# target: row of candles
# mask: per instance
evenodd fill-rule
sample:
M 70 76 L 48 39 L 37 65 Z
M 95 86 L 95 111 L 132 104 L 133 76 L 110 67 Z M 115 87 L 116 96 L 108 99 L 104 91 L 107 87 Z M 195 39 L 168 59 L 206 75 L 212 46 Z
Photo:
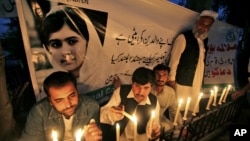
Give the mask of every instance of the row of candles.
M 133 121 L 134 125 L 134 141 L 136 141 L 137 137 L 137 119 L 134 113 L 133 116 L 132 116 L 126 112 L 124 110 L 123 112 L 124 116 L 125 116 L 131 120 Z M 76 141 L 81 141 L 82 135 L 83 137 L 84 130 L 82 129 L 78 129 L 75 135 L 75 137 Z M 155 113 L 156 112 L 152 111 L 149 125 L 149 131 L 151 136 L 151 133 L 152 129 L 155 116 Z M 116 141 L 119 141 L 120 139 L 120 126 L 117 122 L 116 127 Z M 58 136 L 56 131 L 52 130 L 52 137 L 53 141 L 58 141 Z
M 213 106 L 216 106 L 217 101 L 218 87 L 215 86 L 210 92 L 211 92 L 210 95 L 206 108 L 206 110 L 210 110 L 211 103 Z M 220 97 L 218 104 L 221 105 L 223 101 L 224 104 L 225 103 L 228 95 L 231 88 L 231 85 L 228 85 L 228 86 L 224 88 Z M 178 103 L 178 106 L 175 116 L 173 125 L 176 126 L 182 104 L 183 100 L 181 98 Z M 194 107 L 192 114 L 194 116 L 196 116 L 197 110 L 198 112 L 198 107 L 201 99 L 203 95 L 203 93 L 199 93 L 201 94 L 199 95 Z M 187 114 L 188 112 L 191 99 L 192 98 L 188 97 L 187 100 L 184 113 L 183 119 L 184 121 L 187 120 Z M 213 101 L 213 104 L 212 103 Z
M 83 137 L 84 130 L 82 129 L 78 129 L 76 132 L 75 137 L 76 141 L 81 141 L 82 135 Z M 54 130 L 52 130 L 52 140 L 54 141 L 58 141 L 58 136 L 56 131 Z
M 213 106 L 216 106 L 218 90 L 218 87 L 215 86 L 213 90 L 209 91 L 211 92 L 210 95 L 206 108 L 208 110 L 210 110 L 211 103 Z M 134 125 L 134 141 L 136 141 L 137 137 L 137 119 L 135 115 L 136 114 L 131 115 L 124 111 L 123 110 L 123 115 L 133 121 Z M 225 103 L 229 92 L 231 88 L 231 85 L 228 85 L 228 86 L 224 88 L 220 97 L 218 104 L 221 105 L 223 101 L 224 104 Z M 181 98 L 178 103 L 178 105 L 174 120 L 174 126 L 178 125 L 177 124 L 177 120 L 179 115 L 183 100 Z M 192 114 L 193 116 L 197 116 L 196 115 L 200 101 L 203 95 L 203 93 L 200 93 L 194 107 Z M 187 120 L 187 115 L 189 108 L 190 103 L 192 98 L 188 97 L 187 100 L 184 113 L 183 120 Z M 149 135 L 151 135 L 153 124 L 155 116 L 155 112 L 153 111 L 152 110 L 149 126 Z M 75 135 L 76 141 L 81 141 L 82 136 L 85 130 L 79 129 L 76 133 Z M 116 141 L 119 141 L 120 139 L 120 126 L 117 122 L 116 127 Z M 52 134 L 53 141 L 58 141 L 56 130 L 55 132 L 53 129 Z M 213 104 L 212 103 L 213 101 Z

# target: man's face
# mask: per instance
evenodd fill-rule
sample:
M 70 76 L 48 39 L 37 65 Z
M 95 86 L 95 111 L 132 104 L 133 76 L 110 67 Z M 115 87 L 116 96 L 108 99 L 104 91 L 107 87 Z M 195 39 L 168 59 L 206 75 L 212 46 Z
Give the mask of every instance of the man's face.
M 65 24 L 60 30 L 51 34 L 49 40 L 48 47 L 49 51 L 52 56 L 54 62 L 55 62 L 63 68 L 68 71 L 74 70 L 80 67 L 83 62 L 84 62 L 84 58 L 86 54 L 87 50 L 87 43 L 86 39 L 81 36 L 77 33 L 70 29 L 68 25 Z
M 193 30 L 193 31 L 195 35 L 195 37 L 198 37 L 202 39 L 203 41 L 206 37 L 207 39 L 208 33 L 214 21 L 213 20 L 211 17 L 200 17 L 200 19 L 196 21 L 196 25 L 194 29 Z
M 63 86 L 57 87 L 53 87 L 49 88 L 49 92 L 50 96 L 49 99 L 51 104 L 58 112 L 62 114 L 67 118 L 68 118 L 74 114 L 77 106 L 78 104 L 78 94 L 77 90 L 72 82 L 68 82 Z
M 147 96 L 150 94 L 151 90 L 151 83 L 146 83 L 145 85 L 141 85 L 135 82 L 132 82 L 132 90 L 134 94 L 135 100 L 139 103 L 146 100 Z
M 155 72 L 156 85 L 159 86 L 164 86 L 168 80 L 168 71 L 166 70 L 159 70 Z

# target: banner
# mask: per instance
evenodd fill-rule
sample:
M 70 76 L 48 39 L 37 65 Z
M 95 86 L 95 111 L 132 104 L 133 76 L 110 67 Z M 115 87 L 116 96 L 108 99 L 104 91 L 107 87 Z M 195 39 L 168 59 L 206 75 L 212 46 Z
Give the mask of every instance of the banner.
M 32 0 L 33 4 L 28 4 L 28 2 L 23 0 L 18 0 L 17 5 L 18 15 L 21 27 L 24 44 L 36 97 L 38 101 L 45 96 L 43 92 L 42 85 L 44 78 L 54 71 L 60 70 L 73 72 L 72 68 L 63 66 L 68 61 L 75 61 L 74 59 L 78 57 L 83 61 L 78 71 L 74 71 L 78 80 L 80 92 L 92 96 L 101 103 L 105 102 L 112 93 L 113 89 L 112 84 L 114 77 L 119 76 L 123 84 L 131 83 L 131 76 L 134 70 L 141 65 L 152 69 L 156 64 L 168 62 L 173 41 L 177 34 L 187 29 L 192 28 L 198 13 L 182 7 L 167 1 L 159 0 L 152 1 L 150 0 L 114 0 L 65 0 L 60 2 L 55 0 L 47 1 L 42 4 Z M 55 51 L 59 48 L 52 45 L 60 45 L 56 39 L 49 42 L 50 48 L 48 49 L 43 41 L 38 31 L 41 25 L 41 19 L 45 17 L 48 12 L 59 5 L 65 5 L 74 9 L 86 23 L 87 28 L 89 35 L 89 40 L 87 40 L 87 45 L 75 51 L 75 54 L 65 54 L 66 57 L 60 61 L 55 54 L 63 54 Z M 206 83 L 233 83 L 233 74 L 232 70 L 233 54 L 237 45 L 238 35 L 238 28 L 216 20 L 215 25 L 209 34 L 210 39 L 209 42 L 209 53 L 206 65 Z M 63 31 L 58 34 L 53 34 L 53 37 L 58 36 L 62 37 Z M 66 35 L 70 36 L 70 30 L 65 27 L 68 31 Z M 82 26 L 76 26 L 78 31 Z M 63 44 L 64 40 L 59 42 Z M 224 48 L 225 52 L 220 48 Z M 63 47 L 60 47 L 61 51 Z
M 211 93 L 209 92 L 211 88 L 217 85 L 219 88 L 219 92 L 221 93 L 224 87 L 228 85 L 232 85 L 232 90 L 234 90 L 235 89 L 234 84 L 234 70 L 233 66 L 235 59 L 235 53 L 238 46 L 238 44 L 239 38 L 242 32 L 242 29 L 223 22 L 216 22 L 211 29 L 209 35 L 209 40 L 208 47 L 209 45 L 208 53 L 206 59 L 205 65 L 204 80 L 205 85 L 203 87 L 203 91 L 207 93 Z

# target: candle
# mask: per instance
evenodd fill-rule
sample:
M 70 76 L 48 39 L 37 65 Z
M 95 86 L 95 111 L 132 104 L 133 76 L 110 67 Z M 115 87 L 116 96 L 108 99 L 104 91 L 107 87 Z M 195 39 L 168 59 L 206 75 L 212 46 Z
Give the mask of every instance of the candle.
M 227 88 L 226 86 L 223 90 L 223 91 L 220 97 L 219 102 L 218 104 L 221 105 L 222 104 L 222 100 L 226 92 Z
M 178 125 L 177 124 L 178 114 L 179 116 L 181 106 L 182 104 L 182 99 L 179 100 L 179 101 L 177 110 L 175 115 L 174 122 L 174 126 Z
M 212 102 L 213 98 L 214 91 L 213 90 L 209 91 L 211 92 L 208 102 L 207 106 L 206 107 L 207 110 L 210 110 L 210 106 Z
M 137 119 L 135 115 L 136 114 L 133 114 L 133 118 L 134 126 L 134 141 L 138 140 L 137 139 Z
M 132 116 L 126 112 L 124 111 L 123 110 L 123 115 L 127 117 L 128 118 L 133 121 L 133 116 Z
M 187 120 L 187 116 L 188 110 L 190 103 L 191 98 L 189 96 L 186 103 L 186 105 L 184 115 L 183 120 Z
M 120 126 L 117 122 L 116 127 L 116 141 L 119 141 L 120 135 Z
M 203 94 L 204 93 L 200 93 L 200 95 L 199 95 L 194 108 L 193 111 L 192 115 L 195 116 L 196 116 L 197 111 L 201 98 Z
M 223 102 L 224 103 L 225 103 L 229 92 L 231 87 L 231 85 L 228 85 L 227 90 L 224 97 Z
M 78 129 L 76 132 L 75 137 L 76 141 L 81 141 L 82 136 L 83 134 L 83 130 L 82 129 Z
M 214 97 L 213 106 L 216 106 L 217 97 L 218 87 L 215 86 L 214 89 Z
M 155 112 L 153 111 L 152 110 L 151 115 L 149 126 L 149 137 L 151 138 L 152 131 L 154 119 L 155 117 Z
M 53 141 L 58 141 L 57 135 L 58 136 L 56 131 L 52 130 L 52 137 Z

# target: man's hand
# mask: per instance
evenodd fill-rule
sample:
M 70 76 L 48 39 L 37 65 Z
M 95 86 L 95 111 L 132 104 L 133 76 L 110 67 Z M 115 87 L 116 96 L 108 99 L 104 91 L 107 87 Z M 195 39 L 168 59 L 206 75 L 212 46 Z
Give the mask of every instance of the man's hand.
M 88 126 L 84 128 L 84 135 L 85 141 L 101 141 L 102 139 L 102 130 L 96 125 L 98 124 L 96 124 L 94 119 L 91 119 L 88 125 L 86 125 Z
M 150 140 L 154 140 L 158 139 L 161 133 L 161 126 L 158 124 L 153 124 L 152 130 L 150 135 L 148 136 L 150 136 Z M 148 131 L 149 133 L 151 132 L 149 131 Z
M 113 81 L 113 85 L 115 89 L 121 86 L 121 81 L 119 77 L 117 76 L 115 77 L 114 77 Z
M 176 81 L 170 81 L 170 79 L 167 83 L 168 85 L 174 89 L 176 88 Z
M 124 105 L 119 105 L 121 106 L 114 106 L 109 109 L 110 113 L 109 111 L 109 115 L 112 121 L 118 121 L 123 119 L 124 117 L 123 112 L 125 108 L 124 109 Z
M 232 100 L 235 100 L 244 95 L 244 92 L 242 91 L 238 91 L 234 92 L 231 96 Z

